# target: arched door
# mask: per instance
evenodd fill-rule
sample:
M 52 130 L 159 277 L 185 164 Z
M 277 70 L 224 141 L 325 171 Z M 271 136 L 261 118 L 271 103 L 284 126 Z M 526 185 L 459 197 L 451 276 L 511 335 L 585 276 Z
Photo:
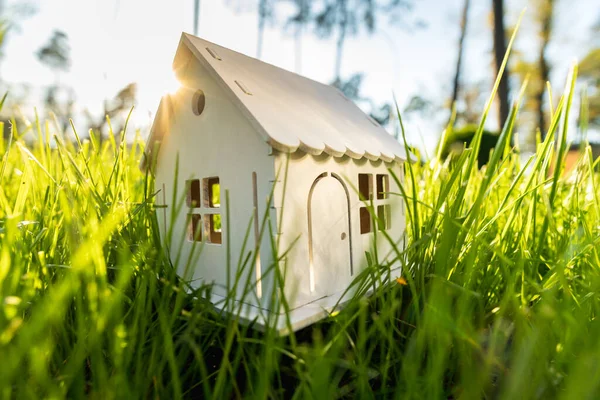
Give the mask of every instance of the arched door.
M 309 236 L 310 284 L 310 291 L 319 295 L 326 296 L 345 289 L 351 281 L 353 269 L 351 252 L 352 246 L 351 226 L 349 208 L 349 197 L 347 189 L 341 178 L 335 174 L 323 173 L 314 181 L 309 194 L 308 202 Z

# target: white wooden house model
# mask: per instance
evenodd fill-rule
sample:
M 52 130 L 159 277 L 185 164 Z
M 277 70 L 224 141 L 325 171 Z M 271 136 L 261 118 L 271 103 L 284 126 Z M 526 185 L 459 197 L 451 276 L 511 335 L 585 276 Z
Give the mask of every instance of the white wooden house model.
M 163 238 L 170 237 L 167 245 L 171 260 L 180 260 L 178 273 L 196 285 L 214 282 L 211 301 L 218 307 L 229 292 L 243 308 L 242 317 L 261 326 L 267 317 L 285 313 L 280 301 L 271 296 L 276 281 L 274 267 L 282 274 L 292 330 L 297 330 L 324 317 L 337 304 L 352 295 L 346 289 L 367 264 L 366 252 L 373 252 L 374 234 L 378 235 L 375 247 L 380 261 L 389 261 L 393 268 L 399 266 L 391 245 L 377 230 L 383 230 L 401 246 L 405 229 L 403 202 L 390 170 L 403 180 L 402 164 L 406 156 L 403 146 L 338 90 L 190 35 L 183 33 L 172 65 L 181 88 L 162 99 L 148 140 L 145 165 L 152 165 L 157 193 L 158 221 Z M 192 251 L 199 253 L 186 272 L 184 264 Z M 287 332 L 286 319 L 281 317 L 276 327 L 282 333 Z

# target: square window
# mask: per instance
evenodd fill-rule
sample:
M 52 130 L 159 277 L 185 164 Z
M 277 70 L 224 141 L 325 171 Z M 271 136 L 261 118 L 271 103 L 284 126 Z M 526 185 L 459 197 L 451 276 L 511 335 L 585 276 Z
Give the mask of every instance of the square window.
M 204 217 L 204 229 L 207 243 L 218 244 L 222 244 L 222 235 L 221 214 L 205 214 Z
M 204 205 L 204 207 L 209 208 L 220 208 L 220 185 L 218 177 L 211 177 L 209 178 L 204 178 L 203 181 Z
M 373 194 L 373 178 L 372 174 L 358 174 L 359 188 L 359 193 L 361 200 L 365 201 L 366 200 L 373 200 L 372 192 Z
M 200 201 L 200 179 L 190 180 L 186 181 L 186 202 L 187 206 L 191 208 L 195 208 L 200 207 L 201 202 Z
M 360 210 L 360 230 L 361 234 L 372 232 L 371 225 L 371 217 L 369 211 L 367 207 L 361 207 Z
M 202 218 L 200 214 L 188 214 L 188 222 L 187 237 L 188 241 L 195 241 L 199 242 L 202 241 Z
M 389 204 L 387 205 L 379 205 L 377 208 L 377 214 L 379 222 L 379 230 L 386 230 L 390 229 L 391 225 L 391 209 Z
M 377 174 L 376 178 L 377 184 L 377 199 L 387 199 L 389 194 L 389 176 L 386 174 Z

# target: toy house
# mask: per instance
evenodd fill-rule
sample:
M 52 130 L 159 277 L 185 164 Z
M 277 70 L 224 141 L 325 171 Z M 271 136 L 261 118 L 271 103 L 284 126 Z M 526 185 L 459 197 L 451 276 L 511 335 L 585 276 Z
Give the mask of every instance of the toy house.
M 367 264 L 366 252 L 373 252 L 374 234 L 379 233 L 376 249 L 380 261 L 390 262 L 392 269 L 400 265 L 390 243 L 376 230 L 383 230 L 402 247 L 405 228 L 403 202 L 390 170 L 403 180 L 402 163 L 406 157 L 404 148 L 379 125 L 336 89 L 187 34 L 182 34 L 172 67 L 181 86 L 177 92 L 162 98 L 148 141 L 144 164 L 151 165 L 155 178 L 157 214 L 161 235 L 170 237 L 168 244 L 171 260 L 181 260 L 178 272 L 194 286 L 206 282 L 214 283 L 211 300 L 218 308 L 227 294 L 232 293 L 243 310 L 241 316 L 262 326 L 266 317 L 284 313 L 283 306 L 270 295 L 276 282 L 274 268 L 281 273 L 293 331 L 325 317 L 331 309 L 353 293 L 345 291 Z M 183 265 L 193 251 L 199 253 L 186 272 Z M 276 328 L 283 334 L 288 328 L 282 316 Z

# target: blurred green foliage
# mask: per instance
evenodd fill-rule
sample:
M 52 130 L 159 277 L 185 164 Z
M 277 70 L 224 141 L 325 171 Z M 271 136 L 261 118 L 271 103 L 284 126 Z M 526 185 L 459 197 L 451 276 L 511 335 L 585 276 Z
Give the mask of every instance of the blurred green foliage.
M 453 159 L 458 159 L 465 148 L 469 147 L 476 134 L 478 127 L 475 125 L 466 125 L 458 129 L 451 130 L 446 136 L 444 141 L 444 136 L 442 136 L 443 143 L 439 142 L 437 146 L 441 146 L 441 156 L 443 160 L 447 159 L 449 156 Z M 480 149 L 477 160 L 479 168 L 488 163 L 491 150 L 493 150 L 497 144 L 499 138 L 498 133 L 484 130 L 482 136 Z

